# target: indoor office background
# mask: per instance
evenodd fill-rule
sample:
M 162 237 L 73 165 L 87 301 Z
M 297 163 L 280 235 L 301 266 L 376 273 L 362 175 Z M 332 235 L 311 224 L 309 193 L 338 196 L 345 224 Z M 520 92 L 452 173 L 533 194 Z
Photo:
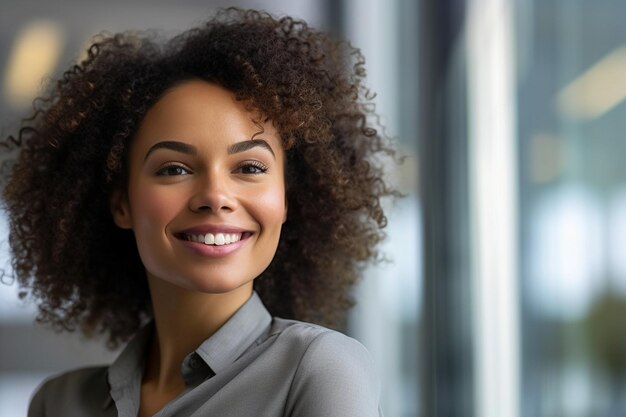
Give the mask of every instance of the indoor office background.
M 349 39 L 366 53 L 369 86 L 378 93 L 376 102 L 388 131 L 407 157 L 403 165 L 388 168 L 407 197 L 389 203 L 389 228 L 384 250 L 390 261 L 366 270 L 346 331 L 369 347 L 383 381 L 382 406 L 387 417 L 553 417 L 622 416 L 626 407 L 626 255 L 626 164 L 621 162 L 626 152 L 626 25 L 626 3 L 615 0 L 351 0 L 181 1 L 176 5 L 168 1 L 48 2 L 5 0 L 0 10 L 0 133 L 11 134 L 30 103 L 43 74 L 56 74 L 78 57 L 93 32 L 156 28 L 172 34 L 198 22 L 214 8 L 232 4 L 299 16 L 315 26 Z M 0 287 L 0 417 L 24 415 L 30 393 L 45 376 L 79 365 L 110 362 L 116 354 L 77 336 L 57 335 L 32 324 L 34 306 L 17 302 L 15 285 Z M 0 240 L 5 265 L 7 231 Z

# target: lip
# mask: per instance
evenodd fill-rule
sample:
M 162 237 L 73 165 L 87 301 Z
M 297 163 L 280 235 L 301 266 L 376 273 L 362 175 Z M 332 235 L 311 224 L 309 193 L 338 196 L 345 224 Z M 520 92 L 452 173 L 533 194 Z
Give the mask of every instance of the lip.
M 249 238 L 255 233 L 249 230 L 229 225 L 202 225 L 190 228 L 174 233 L 174 237 L 181 243 L 183 247 L 198 255 L 205 257 L 223 257 L 234 253 L 247 243 Z M 242 235 L 241 240 L 233 243 L 222 245 L 208 245 L 203 243 L 195 242 L 186 239 L 184 235 L 198 235 L 207 233 L 239 233 Z
M 250 235 L 253 231 L 239 227 L 234 226 L 225 224 L 213 224 L 207 224 L 205 225 L 201 225 L 178 231 L 173 234 L 177 237 L 184 235 L 197 235 L 209 233 L 239 233 L 244 234 L 249 233 Z

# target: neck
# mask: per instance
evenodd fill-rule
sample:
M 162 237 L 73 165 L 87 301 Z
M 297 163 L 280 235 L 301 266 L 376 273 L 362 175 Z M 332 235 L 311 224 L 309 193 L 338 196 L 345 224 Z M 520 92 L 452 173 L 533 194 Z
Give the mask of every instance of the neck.
M 155 321 L 155 332 L 153 340 L 147 359 L 144 375 L 144 381 L 149 380 L 164 388 L 175 385 L 181 387 L 182 379 L 180 372 L 181 361 L 205 340 L 217 331 L 250 297 L 252 293 L 252 283 L 223 294 L 209 294 L 183 289 L 160 279 L 148 276 Z

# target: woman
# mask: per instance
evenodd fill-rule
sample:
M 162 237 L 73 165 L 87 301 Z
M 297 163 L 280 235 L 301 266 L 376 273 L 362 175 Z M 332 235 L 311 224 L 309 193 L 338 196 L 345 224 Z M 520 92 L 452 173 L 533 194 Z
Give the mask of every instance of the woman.
M 12 265 L 20 285 L 39 301 L 39 320 L 64 329 L 107 334 L 111 345 L 133 338 L 111 366 L 75 370 L 45 381 L 32 399 L 29 416 L 379 416 L 377 384 L 367 352 L 358 342 L 320 325 L 333 326 L 351 304 L 349 293 L 363 264 L 374 257 L 386 221 L 379 199 L 391 193 L 372 157 L 379 153 L 394 154 L 370 123 L 372 112 L 367 90 L 363 86 L 363 60 L 360 53 L 288 17 L 277 20 L 264 13 L 231 9 L 162 45 L 136 34 L 121 34 L 102 39 L 91 46 L 87 60 L 67 71 L 8 145 L 20 151 L 3 194 L 11 228 Z

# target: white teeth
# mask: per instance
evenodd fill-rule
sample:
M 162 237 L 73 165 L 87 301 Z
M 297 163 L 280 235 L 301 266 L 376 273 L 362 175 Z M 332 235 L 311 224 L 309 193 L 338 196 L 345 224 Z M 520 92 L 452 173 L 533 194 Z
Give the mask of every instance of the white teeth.
M 215 245 L 220 246 L 229 244 L 234 243 L 240 241 L 242 237 L 241 233 L 208 233 L 204 235 L 187 235 L 187 239 L 191 241 L 199 243 L 203 243 L 207 245 Z

